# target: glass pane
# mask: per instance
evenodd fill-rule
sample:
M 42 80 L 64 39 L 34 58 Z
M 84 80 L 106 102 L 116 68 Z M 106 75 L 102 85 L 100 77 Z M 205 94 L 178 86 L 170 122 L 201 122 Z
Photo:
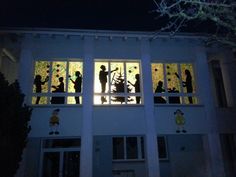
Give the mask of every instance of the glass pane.
M 79 94 L 82 90 L 82 79 L 83 67 L 82 62 L 69 62 L 69 72 L 68 74 L 69 78 L 68 87 L 68 91 L 69 93 L 73 93 L 78 92 Z
M 164 75 L 163 64 L 159 63 L 156 63 L 151 65 L 152 69 L 152 78 L 153 88 L 153 92 L 160 92 L 158 93 L 164 92 Z
M 113 159 L 124 159 L 124 138 L 120 137 L 122 138 L 113 138 Z
M 141 97 L 140 96 L 134 97 L 136 96 L 128 96 L 127 103 L 130 104 L 140 104 L 141 102 Z M 139 101 L 139 103 L 136 102 Z
M 65 92 L 66 74 L 66 62 L 53 62 L 52 67 L 52 71 L 51 88 L 51 92 L 56 93 L 61 93 Z M 65 102 L 65 98 L 63 97 L 58 97 L 56 96 L 51 98 L 51 104 L 64 104 Z
M 154 99 L 154 103 L 157 104 L 166 104 L 167 100 L 166 102 L 167 98 L 163 96 L 155 96 Z
M 50 69 L 50 63 L 46 61 L 36 61 L 35 63 L 35 67 L 34 80 L 33 93 L 44 93 L 48 92 L 48 84 L 47 82 L 49 77 Z
M 169 96 L 168 100 L 170 104 L 182 104 L 182 97 L 178 96 Z
M 190 97 L 184 97 L 184 103 L 187 104 L 198 104 L 198 102 L 197 97 L 193 97 L 189 96 Z
M 140 74 L 139 63 L 135 62 L 131 63 L 126 63 L 126 67 L 127 79 L 128 88 L 127 92 L 130 93 L 140 93 Z M 132 104 L 140 104 L 141 102 L 141 98 L 140 96 L 136 96 L 136 97 L 133 98 L 133 97 L 128 98 L 127 103 Z
M 126 68 L 127 80 L 129 88 L 128 92 L 131 93 L 140 93 L 140 76 L 139 63 L 135 62 L 136 63 L 126 63 Z
M 125 97 L 119 96 L 111 96 L 111 104 L 125 104 Z
M 126 140 L 126 145 L 127 159 L 138 159 L 138 150 L 137 141 L 137 137 L 127 137 Z
M 67 99 L 67 104 L 82 104 L 82 97 L 80 96 L 68 96 Z
M 195 93 L 196 91 L 195 79 L 194 78 L 193 68 L 192 64 L 181 64 L 181 74 L 183 86 L 184 90 L 183 88 L 184 93 Z
M 122 63 L 115 62 L 117 63 L 112 62 L 111 65 L 111 71 L 114 71 L 111 74 L 111 79 L 110 77 L 111 83 L 110 81 L 111 85 L 111 93 L 124 93 L 125 89 L 125 80 L 124 76 L 125 78 L 124 71 L 124 64 Z M 120 102 L 119 100 L 118 102 Z
M 104 104 L 109 104 L 110 98 L 109 100 L 109 96 L 94 96 L 94 103 L 95 105 Z
M 63 177 L 79 177 L 80 169 L 80 152 L 78 151 L 74 151 L 76 152 L 64 152 L 64 156 L 63 169 Z
M 32 97 L 32 104 L 47 104 L 47 97 Z
M 108 62 L 95 62 L 95 70 L 94 74 L 95 72 L 94 81 L 94 92 L 97 93 L 107 93 L 108 91 L 108 82 L 107 84 L 108 78 Z
M 171 93 L 179 93 L 180 91 L 180 77 L 179 77 L 177 64 L 171 63 L 173 64 L 166 64 L 166 72 L 167 84 L 168 92 Z
M 59 152 L 46 152 L 44 153 L 43 162 L 43 168 L 42 177 L 59 177 L 59 164 L 60 156 Z
M 65 84 L 63 83 L 66 83 L 66 62 L 53 62 L 52 67 L 52 75 L 51 86 L 52 84 L 51 92 L 64 92 L 65 90 Z

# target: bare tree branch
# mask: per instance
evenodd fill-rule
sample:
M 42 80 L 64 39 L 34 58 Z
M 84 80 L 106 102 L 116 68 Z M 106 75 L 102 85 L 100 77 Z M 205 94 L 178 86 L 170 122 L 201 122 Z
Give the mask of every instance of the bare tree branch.
M 168 17 L 169 20 L 167 24 L 161 28 L 161 31 L 168 31 L 172 34 L 179 32 L 182 28 L 186 26 L 187 23 L 194 20 L 198 20 L 200 22 L 211 22 L 215 24 L 215 30 L 211 31 L 211 35 L 209 41 L 213 42 L 213 41 L 221 43 L 231 47 L 236 48 L 236 0 L 153 0 L 157 8 L 152 12 L 156 12 L 160 17 Z

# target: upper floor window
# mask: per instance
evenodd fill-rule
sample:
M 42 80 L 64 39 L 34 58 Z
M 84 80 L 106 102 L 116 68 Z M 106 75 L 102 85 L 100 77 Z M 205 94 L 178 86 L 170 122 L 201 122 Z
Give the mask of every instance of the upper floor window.
M 122 61 L 101 61 L 95 62 L 95 66 L 94 87 L 94 104 L 141 104 L 142 102 L 141 81 L 140 66 L 139 62 L 133 61 L 126 62 Z
M 33 88 L 32 100 L 32 104 L 40 105 L 51 104 L 82 104 L 82 81 L 83 65 L 81 61 L 35 61 L 34 73 Z
M 157 104 L 198 104 L 198 100 L 196 96 L 196 86 L 193 67 L 193 64 L 189 63 L 153 63 L 151 64 L 152 70 L 152 75 L 154 99 L 154 103 Z

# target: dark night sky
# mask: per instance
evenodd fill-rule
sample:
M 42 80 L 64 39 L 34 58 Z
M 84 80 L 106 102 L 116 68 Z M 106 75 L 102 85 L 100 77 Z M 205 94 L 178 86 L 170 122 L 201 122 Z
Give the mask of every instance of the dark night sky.
M 157 14 L 149 12 L 155 8 L 155 3 L 151 0 L 63 0 L 45 0 L 30 0 L 26 1 L 20 0 L 1 0 L 0 13 L 0 27 L 29 27 L 52 28 L 84 29 L 113 30 L 123 30 L 146 31 L 152 31 L 158 29 L 160 26 L 160 22 L 154 19 Z

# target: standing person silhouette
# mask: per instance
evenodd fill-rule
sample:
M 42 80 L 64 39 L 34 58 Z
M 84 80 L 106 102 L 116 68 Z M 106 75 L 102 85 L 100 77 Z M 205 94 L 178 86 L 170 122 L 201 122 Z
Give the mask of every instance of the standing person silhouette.
M 36 88 L 36 93 L 41 93 L 42 91 L 42 85 L 44 85 L 47 81 L 48 83 L 49 77 L 47 76 L 44 81 L 41 81 L 42 77 L 41 75 L 36 75 L 34 80 L 34 84 Z M 37 97 L 35 104 L 39 104 L 40 98 L 42 97 L 38 96 Z
M 59 77 L 59 79 L 58 79 L 60 83 L 60 84 L 56 86 L 52 85 L 52 88 L 56 89 L 52 92 L 56 93 L 60 93 L 64 92 L 64 81 L 63 83 L 64 78 L 63 77 Z M 64 104 L 64 97 L 52 97 L 51 102 L 53 104 Z
M 130 83 L 135 89 L 135 93 L 140 93 L 140 75 L 138 74 L 136 74 L 135 77 L 136 80 L 134 84 L 132 84 L 129 80 L 128 83 Z M 141 97 L 140 96 L 136 96 L 136 104 L 140 104 Z
M 107 78 L 108 74 L 118 70 L 118 68 L 115 69 L 109 72 L 110 71 L 106 71 L 106 67 L 103 65 L 101 65 L 100 68 L 101 69 L 99 73 L 99 78 L 101 85 L 101 93 L 105 93 L 106 89 Z M 102 95 L 101 100 L 102 104 L 105 102 L 107 102 L 106 98 L 103 96 Z
M 74 85 L 75 92 L 77 93 L 81 93 L 82 80 L 82 76 L 80 72 L 78 71 L 75 72 L 76 79 L 73 81 L 69 75 L 70 80 Z M 76 104 L 80 104 L 79 96 L 75 96 L 75 98 Z
M 186 78 L 184 82 L 183 80 L 183 87 L 186 87 L 187 93 L 192 93 L 193 92 L 192 81 L 192 77 L 190 72 L 187 68 L 185 71 Z M 189 103 L 192 104 L 193 102 L 192 97 L 188 97 Z

